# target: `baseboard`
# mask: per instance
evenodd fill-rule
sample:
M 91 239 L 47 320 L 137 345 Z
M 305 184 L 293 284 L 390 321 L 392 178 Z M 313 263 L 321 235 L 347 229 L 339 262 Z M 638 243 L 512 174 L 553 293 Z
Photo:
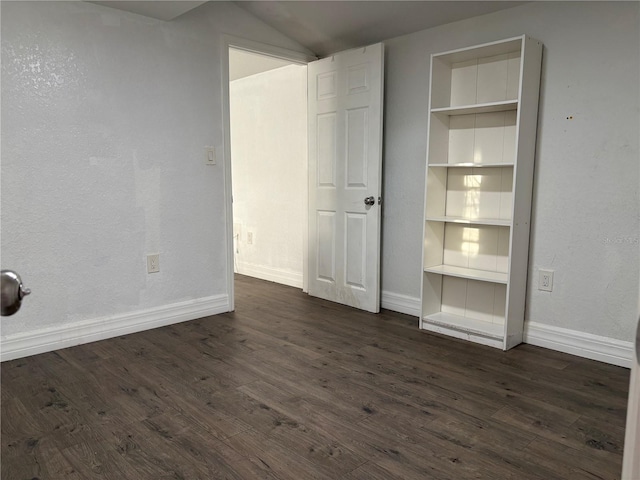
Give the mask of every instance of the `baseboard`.
M 237 262 L 237 273 L 294 287 L 302 289 L 303 285 L 303 277 L 302 273 L 298 273 L 262 265 L 241 262 Z
M 525 322 L 524 343 L 530 344 L 554 350 L 619 366 L 630 368 L 633 362 L 633 342 L 629 342 L 567 329 L 531 322 Z
M 632 366 L 634 359 L 633 353 L 634 347 L 633 342 L 629 342 L 558 327 L 551 326 L 534 322 L 525 322 L 524 343 L 530 344 L 574 355 L 628 368 Z M 421 317 L 421 303 L 419 298 L 383 291 L 381 295 L 381 306 L 386 309 L 418 317 Z
M 226 312 L 229 310 L 228 296 L 224 294 L 110 317 L 100 318 L 4 337 L 0 341 L 0 361 L 5 361 L 114 337 Z M 624 367 L 630 368 L 633 361 L 633 343 L 610 338 L 533 322 L 525 322 L 524 342 L 530 344 Z M 381 301 L 382 308 L 418 317 L 420 316 L 420 299 L 409 296 L 383 291 Z M 300 283 L 292 286 L 301 287 L 302 283 L 300 279 Z M 264 280 L 276 281 L 271 277 Z
M 114 337 L 226 312 L 229 311 L 228 295 L 224 294 L 194 300 L 171 304 L 164 306 L 135 312 L 67 324 L 57 327 L 37 330 L 30 332 L 4 337 L 0 341 L 0 361 L 5 361 Z
M 420 298 L 411 297 L 406 295 L 399 294 L 386 291 L 381 291 L 381 307 L 385 309 L 418 317 L 421 318 L 421 303 Z

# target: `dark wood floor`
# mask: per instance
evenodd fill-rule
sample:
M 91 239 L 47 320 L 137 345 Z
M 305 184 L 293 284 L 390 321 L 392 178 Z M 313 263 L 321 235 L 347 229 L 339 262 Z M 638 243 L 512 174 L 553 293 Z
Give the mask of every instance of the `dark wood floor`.
M 418 331 L 416 318 L 386 311 L 376 316 L 308 297 L 296 289 L 238 276 L 236 288 L 236 312 L 3 363 L 1 369 L 2 479 L 267 479 L 519 479 L 615 479 L 620 475 L 629 372 L 624 369 L 526 345 L 505 352 Z

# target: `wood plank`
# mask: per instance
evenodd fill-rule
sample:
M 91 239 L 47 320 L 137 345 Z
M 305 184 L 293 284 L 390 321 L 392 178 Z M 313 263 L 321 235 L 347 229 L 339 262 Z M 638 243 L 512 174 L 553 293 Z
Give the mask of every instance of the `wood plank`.
M 282 446 L 278 442 L 270 441 L 267 435 L 250 430 L 229 438 L 225 442 L 240 454 L 251 457 L 254 463 L 258 462 L 263 465 L 278 478 L 294 480 L 307 479 L 330 480 L 335 479 L 329 473 L 317 468 L 313 464 Z

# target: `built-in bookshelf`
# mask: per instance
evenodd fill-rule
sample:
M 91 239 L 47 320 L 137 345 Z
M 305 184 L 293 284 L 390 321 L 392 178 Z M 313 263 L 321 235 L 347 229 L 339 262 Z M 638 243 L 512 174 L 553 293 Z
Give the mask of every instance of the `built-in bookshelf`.
M 428 129 L 424 232 L 421 328 L 501 348 L 506 350 L 522 342 L 527 275 L 531 202 L 534 167 L 542 46 L 541 42 L 524 36 L 438 54 L 431 55 L 430 99 Z

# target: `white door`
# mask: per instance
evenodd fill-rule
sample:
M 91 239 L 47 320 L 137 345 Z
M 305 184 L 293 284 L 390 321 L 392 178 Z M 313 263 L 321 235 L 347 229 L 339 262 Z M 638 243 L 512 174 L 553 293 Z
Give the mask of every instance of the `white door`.
M 309 172 L 309 278 L 308 291 L 310 295 L 373 312 L 379 312 L 380 294 L 380 249 L 382 148 L 383 90 L 383 44 L 377 44 L 344 52 L 308 64 Z
M 634 361 L 631 372 L 627 418 L 624 452 L 622 480 L 635 480 L 640 479 L 640 317 L 636 333 L 636 351 L 634 357 Z

